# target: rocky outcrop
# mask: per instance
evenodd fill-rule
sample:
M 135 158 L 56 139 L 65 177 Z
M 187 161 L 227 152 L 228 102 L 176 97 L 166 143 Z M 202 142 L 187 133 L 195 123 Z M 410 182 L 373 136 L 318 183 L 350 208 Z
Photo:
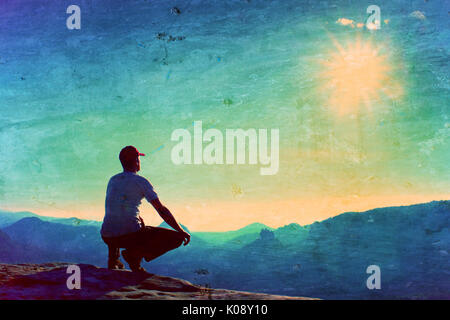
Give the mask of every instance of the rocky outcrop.
M 153 274 L 139 274 L 133 273 L 128 270 L 110 270 L 86 264 L 77 264 L 80 268 L 80 289 L 68 289 L 67 282 L 72 273 L 67 273 L 69 263 L 48 263 L 44 264 L 0 264 L 0 299 L 37 299 L 55 300 L 66 299 L 81 299 L 85 300 L 96 299 L 137 299 L 208 300 L 268 300 L 288 299 L 303 300 L 309 298 L 284 296 L 200 287 L 184 280 Z

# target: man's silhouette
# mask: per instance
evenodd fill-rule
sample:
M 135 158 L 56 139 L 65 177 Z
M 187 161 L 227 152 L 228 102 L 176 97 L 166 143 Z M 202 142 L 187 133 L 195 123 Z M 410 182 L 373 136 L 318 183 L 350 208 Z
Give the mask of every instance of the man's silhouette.
M 124 248 L 122 255 L 132 271 L 145 271 L 140 265 L 142 258 L 149 261 L 169 251 L 178 247 L 183 243 L 187 245 L 190 240 L 190 235 L 181 228 L 169 210 L 163 206 L 149 181 L 136 173 L 140 170 L 140 161 L 139 156 L 145 156 L 132 146 L 127 146 L 120 151 L 119 158 L 123 167 L 123 172 L 115 175 L 110 179 L 107 188 L 105 206 L 105 215 L 101 230 L 102 239 L 109 246 L 108 265 L 109 269 L 123 268 L 125 266 L 120 261 L 120 248 Z M 164 221 L 176 231 L 159 227 L 145 226 L 143 220 L 140 216 L 138 208 L 143 198 L 150 202 Z

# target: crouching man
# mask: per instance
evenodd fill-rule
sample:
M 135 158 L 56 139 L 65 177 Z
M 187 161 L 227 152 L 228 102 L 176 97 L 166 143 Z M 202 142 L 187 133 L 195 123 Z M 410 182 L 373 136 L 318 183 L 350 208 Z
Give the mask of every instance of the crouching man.
M 145 272 L 140 264 L 143 257 L 147 262 L 160 256 L 165 253 L 178 247 L 183 243 L 187 245 L 190 240 L 190 235 L 182 229 L 168 209 L 162 205 L 153 187 L 147 179 L 137 174 L 140 169 L 140 161 L 139 156 L 145 156 L 132 146 L 127 146 L 121 150 L 119 157 L 124 171 L 110 178 L 107 188 L 105 204 L 105 215 L 101 230 L 102 239 L 107 244 L 109 252 L 108 257 L 108 269 L 121 269 L 125 267 L 120 261 L 120 248 L 125 248 L 121 254 L 133 272 Z M 138 208 L 143 198 L 150 202 L 165 222 L 175 230 L 159 227 L 145 226 L 143 219 L 140 217 Z

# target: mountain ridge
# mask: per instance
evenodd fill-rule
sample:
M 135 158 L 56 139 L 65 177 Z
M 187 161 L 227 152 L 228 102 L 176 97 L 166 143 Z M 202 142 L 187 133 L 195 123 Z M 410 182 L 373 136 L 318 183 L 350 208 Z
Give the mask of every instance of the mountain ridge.
M 292 222 L 282 226 L 274 228 L 259 222 L 254 222 L 237 229 L 222 231 L 189 231 L 197 234 L 239 232 L 242 231 L 249 231 L 259 229 L 264 229 L 275 230 L 293 225 L 297 227 L 305 228 L 314 224 L 323 222 L 347 214 L 366 214 L 375 213 L 381 210 L 390 209 L 412 208 L 427 204 L 430 205 L 442 203 L 450 203 L 450 199 L 448 200 L 435 200 L 428 202 L 407 205 L 391 206 L 378 207 L 362 211 L 348 211 L 340 213 L 334 216 L 322 220 L 318 220 L 309 224 L 302 225 L 296 222 Z M 0 229 L 6 228 L 6 225 L 10 225 L 25 217 L 36 217 L 44 221 L 52 222 L 70 225 L 82 225 L 101 226 L 102 221 L 83 219 L 72 217 L 65 218 L 41 215 L 28 211 L 8 211 L 0 209 Z M 170 228 L 164 221 L 157 226 L 160 226 Z M 14 218 L 17 214 L 21 218 Z M 182 226 L 189 230 L 184 224 Z

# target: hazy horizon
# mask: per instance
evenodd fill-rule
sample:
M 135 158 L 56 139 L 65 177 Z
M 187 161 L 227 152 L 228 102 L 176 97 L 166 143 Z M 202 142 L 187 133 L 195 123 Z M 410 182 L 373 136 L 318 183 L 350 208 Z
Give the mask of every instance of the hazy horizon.
M 333 215 L 328 216 L 322 219 L 313 221 L 309 223 L 300 223 L 296 221 L 285 222 L 278 225 L 273 225 L 265 223 L 261 221 L 255 221 L 226 229 L 197 229 L 185 223 L 180 219 L 180 223 L 184 225 L 192 232 L 219 232 L 236 231 L 246 227 L 253 224 L 262 224 L 270 228 L 275 229 L 294 223 L 298 224 L 301 226 L 306 226 L 311 224 L 315 222 L 320 222 L 325 220 L 331 218 L 347 213 L 351 212 L 364 213 L 364 212 L 376 209 L 392 207 L 399 207 L 416 205 L 428 203 L 438 201 L 448 201 L 450 197 L 446 199 L 437 199 L 424 202 L 419 202 L 407 204 L 385 205 L 386 206 L 372 207 L 367 209 L 361 210 L 349 210 L 343 211 Z M 38 216 L 56 218 L 74 218 L 99 222 L 102 222 L 103 218 L 99 219 L 82 218 L 77 216 L 65 215 L 64 216 L 58 215 L 51 215 L 43 213 L 39 213 L 28 210 L 5 210 L 4 208 L 0 208 L 0 212 L 18 213 L 27 212 L 38 215 Z M 146 219 L 145 220 L 147 225 L 159 225 L 164 222 L 158 215 L 156 211 L 154 211 L 154 218 L 150 224 L 148 217 L 151 213 L 147 213 L 143 215 Z

